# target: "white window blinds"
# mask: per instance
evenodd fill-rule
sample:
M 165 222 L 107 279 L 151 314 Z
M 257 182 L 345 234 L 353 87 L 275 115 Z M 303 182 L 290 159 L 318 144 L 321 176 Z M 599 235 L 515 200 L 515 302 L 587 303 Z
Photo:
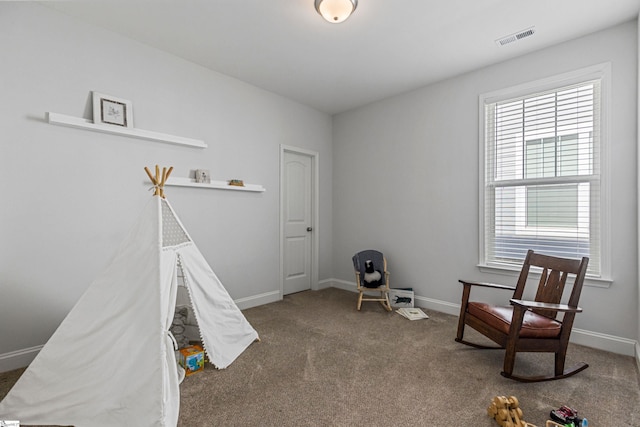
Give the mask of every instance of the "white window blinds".
M 520 266 L 528 249 L 551 255 L 574 258 L 590 257 L 588 274 L 598 277 L 601 273 L 600 204 L 601 83 L 599 79 L 580 83 L 495 102 L 484 103 L 484 252 L 484 264 L 490 265 Z

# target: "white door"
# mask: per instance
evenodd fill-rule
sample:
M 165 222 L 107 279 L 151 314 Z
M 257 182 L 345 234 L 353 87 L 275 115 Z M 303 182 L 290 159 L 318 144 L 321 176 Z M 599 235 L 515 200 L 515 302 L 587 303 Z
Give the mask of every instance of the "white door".
M 284 151 L 282 166 L 282 208 L 283 230 L 283 295 L 311 289 L 312 277 L 312 243 L 314 235 L 313 224 L 313 199 L 312 195 L 313 185 L 312 156 L 296 152 Z

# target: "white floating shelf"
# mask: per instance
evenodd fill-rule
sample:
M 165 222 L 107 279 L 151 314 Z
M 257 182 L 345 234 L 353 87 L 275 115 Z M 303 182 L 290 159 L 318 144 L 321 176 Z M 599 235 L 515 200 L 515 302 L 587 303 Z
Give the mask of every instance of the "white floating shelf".
M 116 125 L 109 125 L 97 124 L 92 121 L 87 119 L 74 117 L 58 113 L 46 112 L 48 123 L 56 125 L 79 128 L 104 133 L 116 134 L 148 140 L 179 145 L 184 145 L 201 148 L 207 148 L 207 144 L 204 141 L 161 133 L 134 128 L 121 127 Z
M 236 186 L 230 185 L 225 181 L 212 181 L 209 183 L 197 183 L 194 179 L 182 177 L 170 177 L 165 184 L 168 186 L 175 186 L 190 187 L 210 189 L 233 190 L 238 191 L 263 192 L 267 190 L 262 185 L 250 184 L 244 184 L 244 186 Z

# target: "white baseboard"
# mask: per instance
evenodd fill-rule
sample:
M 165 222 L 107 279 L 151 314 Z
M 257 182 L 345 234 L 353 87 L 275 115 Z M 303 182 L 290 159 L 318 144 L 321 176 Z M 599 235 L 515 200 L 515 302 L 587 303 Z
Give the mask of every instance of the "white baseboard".
M 327 279 L 323 280 L 320 280 L 318 283 L 316 290 L 320 290 L 325 289 L 331 287 L 333 287 L 334 281 L 333 279 Z
M 624 355 L 631 356 L 635 356 L 636 361 L 640 370 L 640 343 L 634 340 L 596 332 L 575 328 L 573 328 L 570 341 L 576 344 Z M 458 316 L 460 311 L 460 304 L 456 304 L 445 301 L 428 298 L 416 295 L 414 304 L 419 307 L 452 315 Z M 345 290 L 356 292 L 357 288 L 356 283 L 337 279 L 332 279 L 323 281 L 334 287 Z
M 581 329 L 577 328 L 573 328 L 571 333 L 570 342 L 577 344 L 586 346 L 628 356 L 635 356 L 637 343 L 635 340 L 615 336 Z
M 247 297 L 238 299 L 234 301 L 238 307 L 242 310 L 278 301 L 282 300 L 282 296 L 279 290 L 265 293 Z
M 30 364 L 44 345 L 40 345 L 7 353 L 0 354 L 0 372 L 4 372 L 24 367 Z
M 456 304 L 438 300 L 428 298 L 419 296 L 415 296 L 415 305 L 422 308 L 429 309 L 451 315 L 459 316 L 460 310 L 460 304 Z
M 6 353 L 0 355 L 0 372 L 4 372 L 28 366 L 33 360 L 44 345 L 41 345 Z M 238 299 L 234 301 L 241 310 L 262 305 L 269 303 L 278 301 L 282 299 L 279 291 L 274 291 Z
M 629 356 L 637 355 L 638 351 L 635 349 L 638 345 L 637 341 L 629 339 L 606 334 L 575 328 L 574 327 L 570 338 L 570 342 L 584 346 Z M 430 299 L 418 296 L 415 296 L 415 302 L 418 306 L 452 315 L 459 316 L 460 308 L 460 304 L 456 304 L 444 301 Z
M 327 286 L 325 287 L 333 287 L 348 291 L 355 292 L 357 292 L 357 286 L 355 282 L 351 282 L 337 279 L 329 279 L 323 281 Z
M 640 371 L 640 342 L 606 334 L 574 328 L 572 332 L 571 342 L 581 345 L 628 356 L 634 356 Z M 27 366 L 31 363 L 43 346 L 41 345 L 6 353 L 0 355 L 0 372 L 8 371 Z M 440 300 L 433 299 L 420 296 L 415 296 L 415 304 L 419 307 L 456 316 L 459 315 L 460 305 Z M 282 300 L 281 291 L 273 291 L 235 300 L 236 305 L 241 309 L 246 309 Z M 318 282 L 318 289 L 333 287 L 357 293 L 356 283 L 337 279 L 326 279 Z

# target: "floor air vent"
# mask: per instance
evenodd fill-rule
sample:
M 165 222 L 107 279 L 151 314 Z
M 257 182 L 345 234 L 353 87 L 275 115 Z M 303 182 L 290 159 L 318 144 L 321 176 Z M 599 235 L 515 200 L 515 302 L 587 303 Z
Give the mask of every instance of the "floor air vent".
M 535 27 L 532 27 L 521 31 L 501 38 L 496 40 L 496 44 L 499 46 L 503 46 L 505 45 L 522 39 L 533 35 L 535 32 Z

